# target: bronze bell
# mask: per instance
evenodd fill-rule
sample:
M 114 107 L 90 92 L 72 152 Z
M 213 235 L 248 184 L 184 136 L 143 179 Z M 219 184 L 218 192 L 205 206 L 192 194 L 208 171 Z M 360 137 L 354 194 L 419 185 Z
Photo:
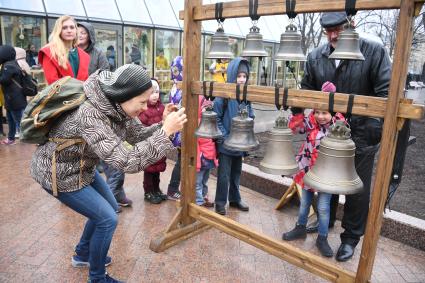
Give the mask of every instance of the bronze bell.
M 336 121 L 336 123 L 330 127 L 330 134 L 322 139 L 318 152 L 318 156 L 315 164 L 307 173 L 304 177 L 304 183 L 314 189 L 320 192 L 324 192 L 334 194 L 341 194 L 346 195 L 359 193 L 363 188 L 363 184 L 355 169 L 354 159 L 355 155 L 355 145 L 350 136 L 350 129 L 341 121 Z
M 259 143 L 257 139 L 254 134 L 254 121 L 252 118 L 248 117 L 248 113 L 246 109 L 244 109 L 239 112 L 239 115 L 233 118 L 231 125 L 231 130 L 228 138 L 225 140 L 223 145 L 226 149 L 234 151 L 251 151 L 256 149 L 259 147 Z
M 211 59 L 231 59 L 234 57 L 229 44 L 229 38 L 224 32 L 223 28 L 219 27 L 214 35 L 212 36 L 211 41 L 210 49 L 208 53 L 207 54 L 206 58 Z
M 360 50 L 359 41 L 359 35 L 351 24 L 350 24 L 339 34 L 337 44 L 335 49 L 329 57 L 329 59 L 336 59 L 357 60 L 364 61 L 365 59 L 363 55 Z
M 274 60 L 279 61 L 306 61 L 306 57 L 303 52 L 301 46 L 301 34 L 297 32 L 297 27 L 291 23 L 286 27 L 286 31 L 281 35 L 280 44 L 278 51 L 274 56 Z
M 267 52 L 264 50 L 263 39 L 262 35 L 259 33 L 260 29 L 256 26 L 255 25 L 250 28 L 250 33 L 246 36 L 245 47 L 240 56 L 245 57 L 264 57 L 268 56 Z
M 197 130 L 195 131 L 195 135 L 198 137 L 215 139 L 223 136 L 222 132 L 220 130 L 217 125 L 217 113 L 216 113 L 211 109 L 213 108 L 208 107 L 201 115 L 201 119 L 200 124 Z
M 270 174 L 277 175 L 292 175 L 298 171 L 298 166 L 295 160 L 295 155 L 293 151 L 292 143 L 293 139 L 292 131 L 287 127 L 288 122 L 287 118 L 283 116 L 279 116 L 275 121 L 275 125 L 270 133 L 269 133 L 267 149 L 264 157 L 260 164 L 259 169 L 263 172 Z

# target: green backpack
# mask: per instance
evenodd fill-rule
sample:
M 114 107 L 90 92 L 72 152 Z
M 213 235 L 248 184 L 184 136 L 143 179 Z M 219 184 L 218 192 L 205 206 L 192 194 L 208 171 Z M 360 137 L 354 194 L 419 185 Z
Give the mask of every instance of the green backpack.
M 47 142 L 50 129 L 56 119 L 62 114 L 78 107 L 87 99 L 83 89 L 83 82 L 68 76 L 58 80 L 45 88 L 42 92 L 38 93 L 29 103 L 25 109 L 21 123 L 20 141 L 27 143 L 38 144 L 43 144 Z

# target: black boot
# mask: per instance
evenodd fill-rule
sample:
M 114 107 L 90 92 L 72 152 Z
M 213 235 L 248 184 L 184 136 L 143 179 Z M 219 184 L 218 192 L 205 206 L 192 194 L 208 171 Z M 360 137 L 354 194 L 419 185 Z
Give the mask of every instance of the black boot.
M 333 252 L 327 240 L 327 236 L 324 236 L 318 235 L 316 242 L 316 245 L 320 252 L 322 256 L 327 257 L 331 257 L 333 256 Z
M 283 240 L 290 241 L 298 239 L 305 239 L 306 237 L 306 227 L 307 226 L 303 225 L 296 224 L 295 228 L 292 230 L 283 234 L 282 237 Z

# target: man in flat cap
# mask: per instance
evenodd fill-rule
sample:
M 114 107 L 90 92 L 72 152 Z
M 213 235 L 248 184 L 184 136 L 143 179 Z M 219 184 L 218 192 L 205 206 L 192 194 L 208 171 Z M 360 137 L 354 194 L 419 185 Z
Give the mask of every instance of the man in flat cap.
M 391 73 L 391 62 L 386 50 L 383 45 L 360 38 L 360 50 L 365 58 L 364 61 L 343 60 L 329 59 L 330 54 L 334 51 L 338 43 L 339 34 L 344 30 L 344 26 L 347 22 L 346 12 L 329 12 L 321 15 L 320 23 L 329 42 L 314 49 L 308 56 L 301 85 L 302 89 L 320 90 L 323 83 L 329 81 L 335 84 L 337 92 L 360 95 L 383 97 L 387 97 Z M 340 235 L 341 243 L 336 255 L 337 261 L 347 261 L 353 256 L 354 250 L 365 230 L 369 206 L 370 190 L 374 159 L 380 141 L 382 128 L 382 121 L 378 119 L 353 115 L 350 122 L 352 137 L 356 145 L 356 151 L 355 162 L 356 170 L 364 185 L 363 191 L 353 195 L 346 195 L 342 225 L 344 232 Z M 335 220 L 336 208 L 338 204 L 338 195 L 332 196 L 331 213 L 329 227 L 333 227 Z M 317 228 L 311 225 L 307 228 L 307 232 L 316 232 Z

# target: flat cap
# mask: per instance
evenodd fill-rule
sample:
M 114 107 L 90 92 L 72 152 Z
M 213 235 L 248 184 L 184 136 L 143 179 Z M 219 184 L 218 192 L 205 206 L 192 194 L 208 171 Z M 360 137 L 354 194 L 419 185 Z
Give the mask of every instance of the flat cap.
M 326 12 L 324 13 L 323 13 L 320 19 L 320 23 L 323 28 L 330 28 L 334 27 L 339 26 L 347 22 L 347 14 L 344 12 Z

